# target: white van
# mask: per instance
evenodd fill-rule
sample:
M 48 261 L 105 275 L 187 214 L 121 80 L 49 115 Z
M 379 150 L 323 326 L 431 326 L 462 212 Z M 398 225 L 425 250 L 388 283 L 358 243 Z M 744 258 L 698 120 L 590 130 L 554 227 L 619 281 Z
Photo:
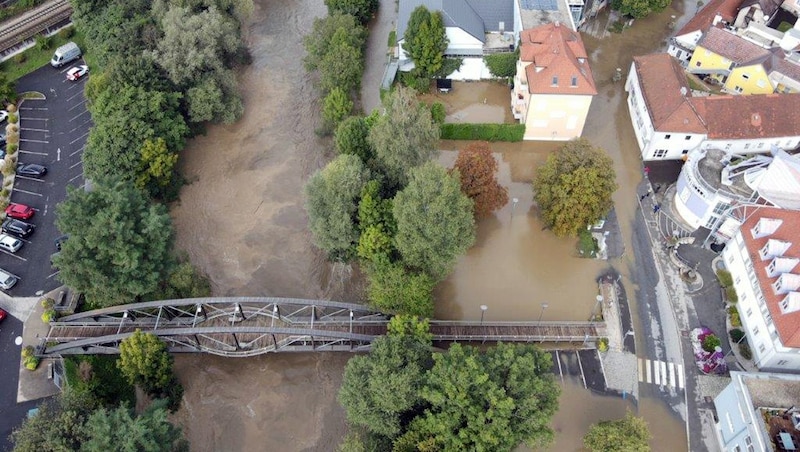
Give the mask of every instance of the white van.
M 82 53 L 77 44 L 72 41 L 57 48 L 50 62 L 51 66 L 58 68 L 81 57 Z
M 14 276 L 4 270 L 0 269 L 0 289 L 8 290 L 12 288 L 18 281 L 17 277 Z
M 0 249 L 7 251 L 11 253 L 15 253 L 23 246 L 23 242 L 17 238 L 11 236 L 6 234 L 0 234 Z

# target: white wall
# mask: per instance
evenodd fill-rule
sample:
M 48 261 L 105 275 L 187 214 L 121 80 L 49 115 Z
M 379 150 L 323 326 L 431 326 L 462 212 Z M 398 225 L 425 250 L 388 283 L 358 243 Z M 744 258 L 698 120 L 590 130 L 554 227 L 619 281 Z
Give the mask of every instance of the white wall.
M 703 149 L 715 148 L 733 152 L 765 153 L 769 152 L 770 145 L 772 144 L 784 150 L 792 150 L 800 144 L 800 135 L 771 138 L 741 139 L 737 140 L 711 139 L 704 140 Z
M 446 35 L 449 41 L 448 47 L 445 52 L 445 55 L 463 55 L 465 50 L 471 52 L 470 54 L 482 55 L 483 49 L 483 42 L 469 34 L 461 28 L 455 27 L 445 27 Z
M 464 57 L 462 60 L 462 66 L 456 71 L 447 76 L 448 78 L 456 80 L 475 80 L 490 79 L 494 78 L 485 63 L 482 57 Z

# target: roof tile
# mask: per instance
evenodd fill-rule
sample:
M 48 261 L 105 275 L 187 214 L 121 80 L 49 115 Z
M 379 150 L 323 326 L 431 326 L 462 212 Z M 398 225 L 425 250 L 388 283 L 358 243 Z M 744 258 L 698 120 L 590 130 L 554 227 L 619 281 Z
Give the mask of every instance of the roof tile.
M 521 48 L 520 53 L 520 61 L 533 62 L 525 68 L 528 81 L 529 92 L 533 94 L 568 94 L 595 95 L 597 92 L 586 52 L 580 34 L 566 26 L 550 23 L 534 28 L 525 30 L 520 33 Z M 553 79 L 559 82 L 553 85 Z
M 710 27 L 698 43 L 698 45 L 730 60 L 738 65 L 742 65 L 756 61 L 762 61 L 771 55 L 769 51 L 729 31 L 717 28 Z
M 642 89 L 645 102 L 655 129 L 662 131 L 669 131 L 691 133 L 706 133 L 706 128 L 701 116 L 697 113 L 697 107 L 688 101 L 691 96 L 687 78 L 678 60 L 667 54 L 662 53 L 634 57 L 635 66 Z
M 704 7 L 677 32 L 675 36 L 681 36 L 699 30 L 704 30 L 711 26 L 716 15 L 720 14 L 724 22 L 733 23 L 737 15 L 740 6 L 743 0 L 712 0 Z

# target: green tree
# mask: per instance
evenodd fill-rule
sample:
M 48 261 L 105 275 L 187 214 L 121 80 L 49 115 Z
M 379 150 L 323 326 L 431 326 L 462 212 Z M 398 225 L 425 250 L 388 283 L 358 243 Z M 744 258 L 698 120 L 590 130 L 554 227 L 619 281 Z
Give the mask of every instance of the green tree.
M 4 106 L 8 103 L 12 103 L 16 101 L 17 94 L 16 96 L 15 82 L 9 80 L 7 74 L 3 72 L 0 72 L 0 105 Z
M 491 74 L 495 77 L 501 78 L 512 77 L 516 76 L 516 65 L 519 58 L 519 48 L 514 52 L 493 54 L 484 56 L 484 61 Z
M 367 33 L 366 29 L 350 14 L 332 14 L 323 18 L 315 18 L 311 30 L 304 38 L 304 45 L 306 52 L 304 59 L 305 66 L 308 71 L 316 70 L 321 60 L 329 53 L 334 41 L 334 34 L 338 44 L 346 44 L 351 47 L 360 49 L 365 45 Z
M 168 452 L 188 451 L 188 443 L 182 438 L 181 429 L 171 424 L 167 418 L 167 412 L 163 401 L 157 401 L 140 415 L 136 416 L 131 409 L 123 405 L 113 409 L 100 408 L 90 415 L 85 426 L 88 438 L 79 450 L 87 452 L 103 452 L 115 450 L 119 451 Z
M 69 452 L 78 450 L 87 437 L 85 426 L 86 420 L 96 406 L 89 394 L 75 392 L 69 390 L 43 402 L 38 406 L 39 410 L 37 414 L 24 420 L 21 426 L 14 430 L 10 438 L 14 445 L 14 452 Z
M 379 226 L 368 226 L 361 231 L 356 251 L 358 256 L 369 263 L 376 264 L 388 264 L 391 260 L 394 249 L 392 236 L 388 234 Z
M 354 47 L 338 39 L 336 35 L 350 32 L 339 29 L 334 37 L 334 41 L 331 44 L 326 55 L 322 57 L 317 66 L 319 73 L 319 84 L 322 91 L 326 93 L 338 88 L 346 92 L 357 90 L 360 86 L 362 76 L 364 68 L 363 54 L 361 48 Z
M 449 43 L 446 35 L 441 12 L 430 12 L 426 7 L 421 5 L 414 9 L 410 17 L 409 22 L 403 37 L 404 41 L 403 48 L 414 63 L 419 75 L 430 78 L 441 69 L 444 59 L 444 53 Z
M 326 129 L 331 130 L 335 129 L 339 123 L 340 123 L 352 113 L 353 103 L 349 98 L 347 94 L 339 87 L 334 87 L 323 100 L 323 105 L 322 114 Z
M 355 356 L 349 360 L 346 366 L 338 398 L 344 408 L 350 424 L 363 427 L 372 433 L 393 439 L 402 433 L 409 419 L 420 413 L 424 406 L 420 396 L 425 380 L 425 371 L 431 367 L 431 343 L 427 336 L 410 334 L 390 334 L 374 340 L 369 355 Z
M 334 141 L 338 154 L 350 154 L 358 156 L 365 164 L 370 164 L 374 157 L 374 153 L 368 141 L 369 128 L 364 117 L 358 116 L 352 116 L 343 120 L 336 129 L 334 136 Z
M 381 195 L 379 182 L 375 180 L 371 180 L 365 184 L 362 191 L 358 209 L 358 214 L 359 226 L 364 230 L 369 227 L 376 226 L 393 236 L 396 229 L 396 225 L 393 214 L 393 201 L 390 199 L 384 199 Z
M 449 273 L 456 261 L 475 241 L 475 224 L 472 201 L 462 193 L 458 174 L 449 174 L 445 169 L 433 162 L 429 162 L 411 171 L 410 181 L 407 187 L 396 195 L 394 202 L 394 214 L 397 224 L 396 246 L 406 264 L 422 271 L 436 279 L 442 279 Z
M 376 154 L 378 166 L 390 185 L 402 188 L 407 183 L 409 170 L 433 158 L 436 154 L 440 132 L 439 127 L 433 120 L 429 109 L 418 101 L 413 91 L 403 87 L 399 87 L 383 99 L 385 114 L 379 117 L 370 130 L 368 140 Z
M 721 345 L 721 340 L 717 336 L 713 334 L 709 334 L 703 339 L 702 344 L 702 348 L 707 352 L 714 352 L 716 348 Z
M 593 452 L 645 452 L 650 451 L 649 442 L 651 436 L 647 424 L 643 419 L 628 412 L 625 418 L 613 421 L 607 421 L 592 425 L 583 440 L 585 447 Z
M 554 434 L 549 424 L 558 407 L 559 388 L 550 372 L 552 361 L 549 354 L 529 345 L 510 345 L 501 343 L 483 353 L 472 347 L 464 347 L 456 343 L 445 353 L 434 355 L 434 365 L 426 376 L 426 382 L 421 391 L 422 398 L 430 405 L 422 414 L 413 420 L 407 433 L 395 443 L 396 450 L 406 450 L 399 447 L 415 447 L 421 450 L 477 450 L 510 451 L 524 441 L 531 448 L 544 447 L 552 441 Z
M 130 383 L 138 386 L 150 394 L 157 394 L 163 391 L 174 381 L 173 368 L 173 357 L 168 353 L 167 345 L 152 333 L 145 333 L 138 329 L 119 344 L 120 356 L 117 364 L 121 372 Z
M 661 12 L 672 3 L 668 0 L 612 0 L 612 8 L 620 12 L 621 14 L 635 18 L 641 18 L 653 13 Z
M 379 0 L 325 0 L 325 5 L 327 6 L 329 15 L 338 14 L 336 13 L 351 15 L 358 19 L 362 24 L 366 24 L 373 16 L 378 9 L 379 5 Z
M 612 159 L 606 155 L 602 149 L 592 146 L 589 141 L 581 138 L 568 142 L 555 152 L 549 155 L 546 162 L 540 166 L 533 181 L 534 197 L 538 205 L 545 224 L 558 236 L 575 236 L 580 229 L 594 223 L 608 213 L 612 206 L 612 195 L 617 187 Z
M 459 152 L 454 168 L 460 175 L 462 192 L 474 201 L 474 213 L 478 218 L 487 216 L 508 202 L 507 188 L 501 186 L 497 180 L 497 174 L 498 164 L 491 152 L 488 142 L 476 142 L 470 144 Z
M 146 297 L 151 300 L 158 300 L 196 298 L 207 297 L 211 295 L 211 285 L 207 276 L 201 272 L 188 261 L 184 259 L 185 260 L 176 266 L 165 281 L 163 281 L 157 291 Z
M 348 261 L 354 255 L 359 233 L 356 221 L 356 215 L 358 208 L 358 199 L 364 185 L 368 179 L 368 171 L 359 158 L 353 155 L 344 154 L 337 157 L 324 168 L 312 176 L 306 185 L 305 190 L 307 199 L 306 208 L 308 212 L 310 229 L 316 245 L 328 253 L 332 259 Z
M 436 285 L 436 280 L 424 273 L 413 273 L 400 264 L 384 263 L 389 259 L 372 257 L 375 264 L 367 269 L 367 274 L 369 283 L 368 290 L 368 298 L 370 306 L 379 311 L 390 313 L 404 314 L 428 318 L 433 316 L 434 307 L 433 302 L 433 290 Z
M 141 151 L 141 161 L 135 184 L 140 190 L 148 190 L 151 194 L 156 195 L 165 187 L 171 184 L 175 175 L 175 168 L 178 158 L 178 154 L 169 150 L 164 139 L 159 137 L 154 140 L 148 139 L 142 144 Z
M 57 207 L 57 225 L 59 230 L 70 235 L 71 239 L 63 243 L 61 252 L 54 259 L 54 265 L 60 270 L 59 277 L 61 281 L 76 291 L 85 293 L 87 298 L 93 305 L 101 307 L 133 302 L 140 296 L 154 290 L 169 272 L 172 266 L 171 250 L 173 241 L 173 232 L 170 218 L 164 205 L 151 204 L 140 190 L 119 179 L 99 179 L 91 192 L 68 187 L 67 199 Z

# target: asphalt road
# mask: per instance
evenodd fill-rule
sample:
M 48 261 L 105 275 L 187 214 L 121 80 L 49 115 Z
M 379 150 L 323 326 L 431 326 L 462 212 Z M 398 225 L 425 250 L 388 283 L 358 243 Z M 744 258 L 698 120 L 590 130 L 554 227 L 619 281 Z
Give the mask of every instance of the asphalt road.
M 50 257 L 56 250 L 53 240 L 61 235 L 55 225 L 55 211 L 57 204 L 66 199 L 66 185 L 81 187 L 84 183 L 83 177 L 82 154 L 88 133 L 92 125 L 90 114 L 87 110 L 83 89 L 88 76 L 77 82 L 66 81 L 65 73 L 68 69 L 83 62 L 79 60 L 60 69 L 53 68 L 48 65 L 20 79 L 17 84 L 17 92 L 38 91 L 46 96 L 47 100 L 26 100 L 20 109 L 21 132 L 19 163 L 39 163 L 47 167 L 48 173 L 42 180 L 17 175 L 11 201 L 32 206 L 36 211 L 35 215 L 27 221 L 36 225 L 36 231 L 26 239 L 22 248 L 15 254 L 0 251 L 0 267 L 20 278 L 18 284 L 7 293 L 13 296 L 32 296 L 42 291 L 46 292 L 59 286 L 56 270 L 50 265 Z
M 20 366 L 19 368 L 21 346 L 15 344 L 14 339 L 22 334 L 23 325 L 21 321 L 9 315 L 4 321 L 0 322 L 0 451 L 11 450 L 11 443 L 7 440 L 13 429 L 19 426 L 26 415 L 28 410 L 38 405 L 42 400 L 38 400 L 17 404 L 17 391 Z

